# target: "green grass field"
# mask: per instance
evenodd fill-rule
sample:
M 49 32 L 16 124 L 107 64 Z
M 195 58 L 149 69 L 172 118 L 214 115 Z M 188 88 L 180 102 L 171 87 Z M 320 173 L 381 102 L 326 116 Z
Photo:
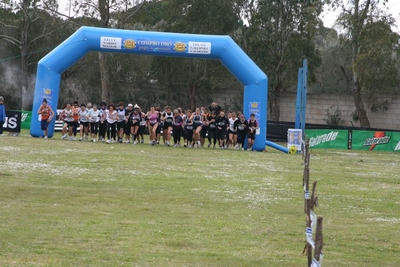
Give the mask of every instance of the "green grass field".
M 60 140 L 59 133 L 51 140 L 32 138 L 25 133 L 18 137 L 0 136 L 0 266 L 307 266 L 307 259 L 302 253 L 305 242 L 305 215 L 303 211 L 302 160 L 301 155 L 287 155 L 270 148 L 267 153 L 212 149 L 194 149 L 144 145 L 96 143 Z M 310 181 L 318 180 L 317 193 L 320 202 L 315 214 L 323 216 L 324 252 L 323 266 L 400 266 L 400 193 L 399 154 L 389 153 L 311 150 Z

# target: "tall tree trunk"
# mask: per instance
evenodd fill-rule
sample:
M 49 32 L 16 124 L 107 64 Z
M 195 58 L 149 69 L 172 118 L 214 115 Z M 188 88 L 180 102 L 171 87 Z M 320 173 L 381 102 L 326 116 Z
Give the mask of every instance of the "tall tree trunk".
M 29 64 L 28 57 L 29 59 L 28 51 L 29 47 L 28 40 L 28 35 L 29 23 L 28 18 L 29 18 L 28 14 L 29 2 L 24 1 L 22 10 L 24 14 L 22 19 L 21 40 L 20 48 L 21 54 L 20 84 L 21 88 L 21 109 L 25 110 L 29 110 L 29 109 L 32 104 L 32 95 L 29 91 Z
M 99 53 L 99 65 L 101 78 L 102 98 L 106 103 L 111 103 L 111 94 L 110 81 L 107 62 L 107 54 L 103 53 Z M 110 11 L 110 7 L 111 1 L 105 0 L 98 0 L 98 5 L 100 16 L 102 22 L 102 26 L 105 28 L 109 28 Z
M 189 93 L 189 104 L 190 110 L 194 111 L 196 103 L 195 105 L 195 98 L 197 89 L 196 85 L 192 85 L 189 89 L 190 90 Z
M 281 86 L 279 85 L 275 87 L 272 94 L 270 92 L 269 95 L 269 106 L 270 116 L 271 120 L 275 121 L 279 121 L 280 115 L 280 104 Z
M 360 14 L 359 5 L 359 0 L 355 0 L 354 7 L 355 7 L 354 11 L 352 37 L 352 59 L 353 85 L 353 89 L 352 91 L 356 109 L 360 122 L 360 126 L 363 127 L 370 128 L 370 124 L 364 105 L 362 98 L 362 87 L 359 81 L 357 73 L 354 68 L 357 57 L 358 59 L 359 49 L 359 37 L 362 30 L 366 12 L 367 12 L 369 5 L 370 1 L 368 0 L 364 12 Z
M 360 127 L 370 128 L 370 123 L 363 103 L 361 89 L 362 89 L 357 77 L 357 73 L 355 71 L 353 74 L 353 96 L 355 104 L 356 110 L 360 123 Z
M 103 53 L 99 53 L 99 66 L 101 79 L 102 97 L 102 101 L 103 99 L 106 103 L 110 103 L 111 101 L 111 93 L 110 84 L 109 75 L 107 67 L 107 54 Z

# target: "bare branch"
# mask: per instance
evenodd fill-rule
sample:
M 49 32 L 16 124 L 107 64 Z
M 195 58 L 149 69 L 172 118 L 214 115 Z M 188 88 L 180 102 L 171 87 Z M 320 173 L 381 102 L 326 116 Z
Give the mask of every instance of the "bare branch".
M 202 78 L 201 76 L 198 81 L 201 81 L 205 79 L 206 78 L 207 70 L 207 63 L 205 63 L 204 66 Z
M 371 1 L 369 0 L 367 0 L 367 3 L 366 3 L 364 8 L 361 13 L 360 19 L 361 23 L 362 21 L 363 23 L 366 18 L 368 14 L 370 7 Z
M 271 48 L 268 44 L 267 41 L 263 40 L 261 40 L 264 45 L 269 51 L 271 55 L 274 54 L 272 49 Z
M 30 25 L 31 24 L 39 19 L 40 19 L 41 16 L 37 16 L 36 18 L 30 20 L 27 24 L 28 28 Z
M 45 2 L 46 10 L 50 11 L 51 12 L 60 16 L 61 17 L 67 18 L 67 19 L 76 23 L 81 26 L 83 25 L 77 21 L 74 17 L 70 16 L 64 14 L 59 12 L 59 11 L 52 8 Z
M 0 24 L 4 26 L 3 27 L 13 28 L 17 28 L 18 30 L 18 27 L 13 25 L 8 25 L 4 23 L 1 21 L 0 20 Z
M 5 35 L 0 35 L 0 39 L 3 39 L 8 42 L 16 46 L 20 49 L 21 47 L 21 41 L 18 40 L 12 37 Z
M 41 35 L 35 38 L 28 43 L 31 44 L 32 44 L 37 41 L 37 40 L 47 36 L 53 33 L 54 31 L 54 30 L 47 33 Z
M 89 6 L 93 8 L 98 12 L 100 12 L 100 11 L 99 7 L 95 5 L 90 2 L 84 2 L 80 4 L 80 6 L 84 6 L 85 5 Z
M 121 23 L 118 22 L 118 25 L 122 25 L 126 23 L 130 18 L 140 11 L 140 10 L 143 6 L 145 2 L 144 0 L 139 6 L 137 6 L 134 12 L 130 12 L 129 15 L 128 15 L 123 19 Z
M 345 78 L 347 83 L 350 84 L 351 78 L 347 76 L 349 75 L 346 74 L 346 72 L 343 66 L 340 66 L 340 68 L 342 72 L 343 76 L 344 74 L 344 78 Z

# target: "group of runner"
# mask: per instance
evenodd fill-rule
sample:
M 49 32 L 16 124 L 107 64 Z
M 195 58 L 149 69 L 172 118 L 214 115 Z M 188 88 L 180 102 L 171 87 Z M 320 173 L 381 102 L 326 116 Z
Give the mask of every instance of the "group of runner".
M 78 125 L 80 129 L 80 141 L 105 142 L 109 144 L 114 142 L 135 144 L 144 143 L 144 132 L 148 129 L 150 145 L 159 145 L 161 138 L 164 145 L 177 147 L 181 146 L 181 141 L 183 136 L 183 147 L 203 148 L 208 139 L 208 147 L 212 147 L 244 149 L 245 140 L 249 141 L 246 147 L 251 150 L 259 124 L 255 119 L 255 115 L 251 114 L 249 120 L 240 112 L 231 112 L 227 113 L 214 101 L 208 108 L 204 106 L 197 108 L 193 111 L 189 110 L 185 111 L 181 108 L 173 109 L 169 106 L 165 106 L 163 110 L 153 105 L 146 113 L 136 104 L 128 104 L 126 108 L 124 103 L 120 102 L 116 105 L 103 102 L 98 106 L 94 104 L 80 104 L 75 102 L 72 104 L 68 103 L 60 113 L 59 120 L 63 120 L 62 139 L 75 140 Z M 55 115 L 50 108 L 48 119 L 43 122 L 43 111 L 50 107 L 44 103 L 37 113 L 42 114 L 42 130 L 47 131 L 46 124 Z

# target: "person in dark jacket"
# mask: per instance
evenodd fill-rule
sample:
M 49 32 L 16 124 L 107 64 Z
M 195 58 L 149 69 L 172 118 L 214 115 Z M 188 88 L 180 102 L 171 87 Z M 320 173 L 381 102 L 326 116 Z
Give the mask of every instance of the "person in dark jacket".
M 212 112 L 210 113 L 215 112 L 217 116 L 218 116 L 222 108 L 215 102 L 212 102 L 210 106 L 209 107 L 209 111 Z
M 6 117 L 6 111 L 4 103 L 4 99 L 1 95 L 0 97 L 0 135 L 3 135 L 3 125 L 5 121 Z

